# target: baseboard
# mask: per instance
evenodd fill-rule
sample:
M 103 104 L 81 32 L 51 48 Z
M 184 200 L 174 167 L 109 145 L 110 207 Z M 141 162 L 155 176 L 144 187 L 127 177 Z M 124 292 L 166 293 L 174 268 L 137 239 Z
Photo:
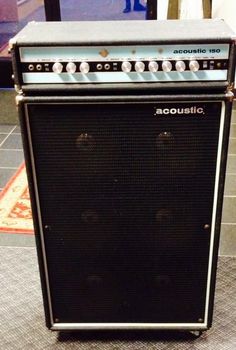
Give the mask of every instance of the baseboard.
M 15 97 L 16 93 L 14 89 L 4 90 L 5 89 L 1 90 L 0 91 L 0 124 L 14 124 L 12 125 L 18 124 L 18 119 L 16 107 L 15 102 Z

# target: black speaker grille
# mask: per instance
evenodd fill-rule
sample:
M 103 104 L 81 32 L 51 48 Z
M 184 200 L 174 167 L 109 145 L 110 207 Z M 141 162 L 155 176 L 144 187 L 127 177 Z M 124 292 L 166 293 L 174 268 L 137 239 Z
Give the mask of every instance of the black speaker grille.
M 28 111 L 43 224 L 52 301 L 53 315 L 62 322 L 150 322 L 187 323 L 196 322 L 204 317 L 206 288 L 216 164 L 221 110 L 221 102 L 141 103 L 49 104 L 28 104 Z M 187 108 L 190 113 L 156 114 L 156 109 Z M 202 113 L 192 112 L 194 107 L 201 108 Z

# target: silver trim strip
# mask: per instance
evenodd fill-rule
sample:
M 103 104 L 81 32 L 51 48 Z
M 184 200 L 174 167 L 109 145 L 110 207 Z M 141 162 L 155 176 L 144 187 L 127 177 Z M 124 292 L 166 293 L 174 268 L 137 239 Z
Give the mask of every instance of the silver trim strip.
M 216 167 L 216 172 L 215 183 L 214 192 L 213 209 L 212 213 L 211 234 L 210 249 L 208 267 L 207 289 L 206 292 L 206 304 L 204 322 L 207 323 L 207 322 L 209 307 L 210 290 L 211 284 L 212 267 L 213 251 L 214 247 L 215 231 L 216 216 L 218 197 L 219 180 L 220 174 L 220 169 L 221 159 L 222 149 L 223 135 L 225 116 L 225 104 L 226 103 L 222 102 L 221 113 L 221 117 L 219 134 L 218 143 L 218 149 Z
M 124 329 L 128 330 L 143 329 L 167 329 L 184 330 L 182 329 L 191 330 L 202 330 L 207 329 L 207 324 L 203 323 L 191 323 L 187 324 L 183 323 L 176 324 L 172 323 L 54 323 L 51 329 L 54 330 L 93 330 L 110 330 L 108 329 L 115 330 L 120 330 Z
M 47 260 L 43 230 L 42 220 L 41 213 L 41 209 L 38 190 L 36 171 L 34 157 L 30 127 L 28 111 L 27 107 L 27 103 L 25 106 L 26 124 L 27 131 L 29 143 L 30 157 L 32 165 L 32 169 L 33 179 L 35 191 L 35 197 L 38 216 L 39 230 L 42 249 L 42 251 L 44 266 L 46 284 L 46 288 L 47 292 L 49 309 L 50 321 L 52 325 L 54 322 L 53 318 L 52 303 L 50 288 L 49 278 L 47 266 Z

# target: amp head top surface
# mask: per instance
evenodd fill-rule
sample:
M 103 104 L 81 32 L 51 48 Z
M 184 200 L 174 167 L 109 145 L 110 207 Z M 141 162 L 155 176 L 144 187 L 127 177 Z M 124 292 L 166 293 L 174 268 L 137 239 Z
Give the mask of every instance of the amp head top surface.
M 111 85 L 135 87 L 146 84 L 151 85 L 160 90 L 169 86 L 183 88 L 185 83 L 201 88 L 221 87 L 222 92 L 233 81 L 234 69 L 235 35 L 223 20 L 203 20 L 130 21 L 58 22 L 31 22 L 9 42 L 13 55 L 13 68 L 17 89 L 32 90 L 40 86 L 41 89 L 64 89 L 66 85 L 76 89 L 88 86 Z
M 18 45 L 64 45 L 79 44 L 77 45 L 108 44 L 166 43 L 185 42 L 205 42 L 209 41 L 214 42 L 220 41 L 225 42 L 230 42 L 235 35 L 226 23 L 220 19 L 210 20 L 206 18 L 201 20 L 172 20 L 150 21 L 92 21 L 70 22 L 31 22 L 17 34 L 15 38 Z

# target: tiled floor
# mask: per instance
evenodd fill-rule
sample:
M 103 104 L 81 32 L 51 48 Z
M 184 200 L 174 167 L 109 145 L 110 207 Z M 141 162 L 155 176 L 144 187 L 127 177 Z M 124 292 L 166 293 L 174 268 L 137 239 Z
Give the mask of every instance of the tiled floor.
M 18 126 L 6 125 L 0 125 L 0 190 L 2 190 L 11 176 L 15 173 L 19 166 L 23 161 L 24 159 L 22 147 L 21 137 L 20 130 Z
M 222 255 L 236 255 L 236 111 L 235 109 L 232 118 L 228 159 L 226 178 L 224 201 L 222 223 L 221 238 L 220 251 Z M 10 178 L 16 171 L 24 159 L 22 148 L 20 129 L 18 126 L 6 125 L 0 125 L 0 190 L 2 190 Z M 34 245 L 34 238 L 27 235 L 8 234 L 0 233 L 0 245 L 19 246 L 29 246 Z
M 24 157 L 22 148 L 21 135 L 19 126 L 9 125 L 0 125 L 0 191 L 4 188 L 6 184 L 9 180 L 15 173 L 19 167 L 22 162 L 24 161 Z M 0 246 L 31 246 L 35 244 L 33 236 L 25 235 L 14 234 L 10 233 L 11 234 L 0 233 Z

